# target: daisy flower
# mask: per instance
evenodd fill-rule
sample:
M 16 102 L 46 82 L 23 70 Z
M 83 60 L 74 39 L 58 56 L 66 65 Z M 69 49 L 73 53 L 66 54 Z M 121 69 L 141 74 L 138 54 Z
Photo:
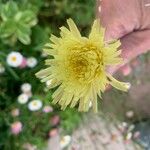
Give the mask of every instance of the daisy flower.
M 22 130 L 23 125 L 22 124 L 20 121 L 17 121 L 11 124 L 11 133 L 15 135 L 18 135 Z
M 30 92 L 32 87 L 30 83 L 25 83 L 21 85 L 21 91 L 25 93 L 28 92 Z
M 22 57 L 21 53 L 17 52 L 12 52 L 8 54 L 7 59 L 7 64 L 12 67 L 19 67 L 21 64 L 23 60 L 23 55 Z
M 53 111 L 53 108 L 51 106 L 47 106 L 47 105 L 43 107 L 43 111 L 44 113 L 48 113 Z
M 29 57 L 28 59 L 27 57 L 27 66 L 31 68 L 35 67 L 37 64 L 37 59 L 33 57 Z
M 31 100 L 33 101 L 29 102 L 28 107 L 28 109 L 32 111 L 36 111 L 40 109 L 41 109 L 42 105 L 42 104 L 41 100 Z
M 97 94 L 101 99 L 101 93 L 104 92 L 107 84 L 111 84 L 114 87 L 120 90 L 125 91 L 129 90 L 130 84 L 128 83 L 120 82 L 113 78 L 111 74 L 106 71 L 106 67 L 110 65 L 117 65 L 122 63 L 124 61 L 120 57 L 121 51 L 117 49 L 120 45 L 120 42 L 115 40 L 108 43 L 104 42 L 104 29 L 100 26 L 100 22 L 97 20 L 94 21 L 91 31 L 88 37 L 83 37 L 80 33 L 72 19 L 68 19 L 67 22 L 69 26 L 69 29 L 65 27 L 60 28 L 61 32 L 60 33 L 61 37 L 57 37 L 52 34 L 50 40 L 53 43 L 47 43 L 45 46 L 44 52 L 49 55 L 53 56 L 53 59 L 47 59 L 46 62 L 47 68 L 40 71 L 35 75 L 41 79 L 42 83 L 51 80 L 51 84 L 47 85 L 49 89 L 58 86 L 57 90 L 53 94 L 53 102 L 54 104 L 58 103 L 63 110 L 69 105 L 74 108 L 79 103 L 79 111 L 88 111 L 90 102 L 91 101 L 94 112 L 97 112 Z
M 23 93 L 24 94 L 20 94 L 18 97 L 18 101 L 20 104 L 24 104 L 28 102 L 29 98 L 27 94 Z

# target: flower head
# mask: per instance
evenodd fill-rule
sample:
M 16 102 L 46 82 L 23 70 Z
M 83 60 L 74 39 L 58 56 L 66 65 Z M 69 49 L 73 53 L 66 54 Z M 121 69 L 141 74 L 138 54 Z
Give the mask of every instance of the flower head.
M 79 103 L 79 111 L 88 111 L 89 107 L 89 103 L 92 102 L 93 111 L 97 112 L 97 94 L 100 98 L 102 93 L 105 89 L 107 84 L 110 84 L 116 88 L 120 90 L 127 91 L 130 85 L 127 83 L 120 82 L 113 78 L 110 74 L 106 72 L 106 67 L 110 65 L 116 65 L 122 63 L 122 58 L 119 57 L 121 51 L 116 49 L 120 46 L 120 41 L 114 41 L 110 43 L 104 42 L 104 29 L 100 26 L 100 22 L 97 20 L 94 21 L 91 31 L 88 38 L 81 35 L 72 19 L 68 19 L 67 22 L 69 26 L 68 30 L 65 26 L 60 28 L 61 32 L 60 33 L 61 37 L 59 38 L 53 35 L 52 35 L 50 39 L 52 43 L 45 44 L 44 52 L 49 55 L 53 55 L 53 59 L 46 60 L 46 65 L 48 65 L 48 68 L 42 70 L 35 75 L 40 78 L 42 82 L 46 82 L 52 80 L 48 86 L 49 89 L 58 86 L 57 90 L 53 94 L 53 103 L 59 103 L 59 104 L 63 110 L 69 105 L 74 108 Z
M 27 57 L 27 66 L 31 68 L 35 67 L 37 64 L 37 59 L 33 57 L 29 57 L 28 59 Z
M 20 94 L 18 97 L 18 101 L 20 104 L 24 104 L 28 102 L 29 98 L 27 94 L 23 93 L 24 94 Z
M 23 83 L 21 86 L 21 90 L 23 93 L 30 92 L 32 87 L 30 83 Z
M 11 133 L 15 135 L 18 135 L 22 130 L 22 123 L 19 121 L 17 121 L 11 124 Z
M 51 106 L 47 106 L 47 105 L 43 107 L 43 111 L 44 113 L 48 113 L 53 111 L 53 108 Z
M 29 102 L 28 107 L 28 109 L 32 111 L 36 111 L 40 109 L 41 109 L 42 105 L 42 104 L 41 100 L 31 100 L 33 101 Z
M 7 58 L 7 62 L 9 66 L 15 67 L 19 67 L 21 64 L 23 60 L 23 55 L 22 57 L 21 53 L 17 52 L 12 52 L 8 54 Z

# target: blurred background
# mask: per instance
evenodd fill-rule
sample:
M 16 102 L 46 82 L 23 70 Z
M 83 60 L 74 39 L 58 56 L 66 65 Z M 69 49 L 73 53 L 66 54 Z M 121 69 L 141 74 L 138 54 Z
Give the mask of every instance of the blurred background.
M 51 96 L 54 90 L 48 91 L 45 84 L 43 84 L 35 77 L 35 73 L 41 69 L 44 65 L 44 61 L 47 56 L 42 53 L 43 46 L 49 39 L 51 33 L 59 36 L 59 27 L 66 24 L 66 19 L 71 18 L 75 21 L 83 35 L 87 35 L 91 25 L 95 17 L 95 13 L 96 1 L 94 0 L 44 0 L 0 0 L 0 150 L 60 150 L 62 149 L 71 150 L 133 150 L 150 149 L 150 75 L 150 53 L 145 54 L 133 60 L 128 64 L 120 69 L 116 75 L 122 80 L 131 82 L 132 86 L 128 93 L 124 93 L 116 90 L 109 87 L 103 96 L 103 100 L 99 100 L 99 114 L 94 114 L 91 112 L 82 114 L 73 109 L 68 109 L 60 112 L 60 108 L 51 104 L 52 98 Z

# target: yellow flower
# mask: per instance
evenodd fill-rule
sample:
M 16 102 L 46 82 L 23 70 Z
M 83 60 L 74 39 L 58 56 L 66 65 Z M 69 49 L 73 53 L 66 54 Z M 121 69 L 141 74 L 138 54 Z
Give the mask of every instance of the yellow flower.
M 63 110 L 69 105 L 74 108 L 79 103 L 79 111 L 88 111 L 90 102 L 92 105 L 94 112 L 97 112 L 97 95 L 101 98 L 101 93 L 105 91 L 106 85 L 109 84 L 120 90 L 127 91 L 130 85 L 129 83 L 120 82 L 115 79 L 109 74 L 105 70 L 108 65 L 114 65 L 122 63 L 122 58 L 119 57 L 121 51 L 116 49 L 120 46 L 120 41 L 115 41 L 110 44 L 106 44 L 104 41 L 104 29 L 100 26 L 100 22 L 97 20 L 94 21 L 91 31 L 88 38 L 81 35 L 75 24 L 72 19 L 68 19 L 67 22 L 69 26 L 69 30 L 65 27 L 60 28 L 61 32 L 60 33 L 61 37 L 59 38 L 51 34 L 50 41 L 53 43 L 46 43 L 44 51 L 47 55 L 52 55 L 54 59 L 47 59 L 45 64 L 49 67 L 36 73 L 36 76 L 41 79 L 42 82 L 50 81 L 50 84 L 48 84 L 48 89 L 58 86 L 57 90 L 53 94 L 53 102 L 54 104 L 58 103 Z

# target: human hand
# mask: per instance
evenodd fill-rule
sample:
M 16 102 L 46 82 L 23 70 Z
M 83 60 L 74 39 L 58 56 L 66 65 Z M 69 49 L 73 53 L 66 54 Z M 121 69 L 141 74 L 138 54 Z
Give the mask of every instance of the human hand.
M 150 50 L 150 0 L 101 0 L 103 1 L 98 0 L 97 7 L 97 17 L 99 17 L 103 26 L 106 28 L 105 39 L 105 41 L 110 41 L 113 39 L 120 39 L 121 42 L 122 56 L 124 59 L 124 64 L 128 63 L 131 60 L 141 54 L 146 52 Z M 114 73 L 121 67 L 119 66 L 114 67 L 116 68 L 111 68 L 111 71 L 109 68 L 109 72 L 113 74 Z

